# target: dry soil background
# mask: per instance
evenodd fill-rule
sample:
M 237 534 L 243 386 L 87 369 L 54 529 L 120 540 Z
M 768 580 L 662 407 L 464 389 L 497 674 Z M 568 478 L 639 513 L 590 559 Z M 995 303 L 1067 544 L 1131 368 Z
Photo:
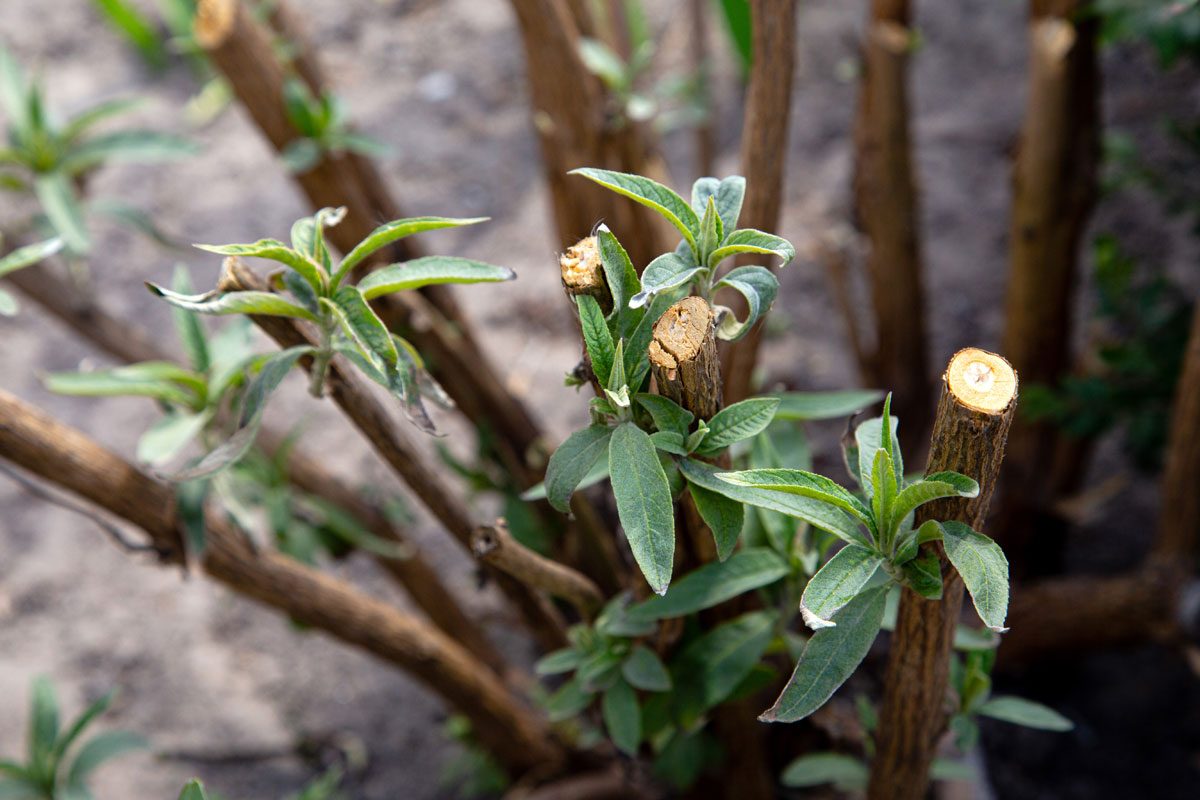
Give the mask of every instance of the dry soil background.
M 111 686 L 122 686 L 121 700 L 103 724 L 139 731 L 177 758 L 130 757 L 99 771 L 95 785 L 98 798 L 171 799 L 192 774 L 233 800 L 284 797 L 311 777 L 312 767 L 294 756 L 240 761 L 230 756 L 287 750 L 300 735 L 342 733 L 366 745 L 371 765 L 351 793 L 360 798 L 442 798 L 441 771 L 455 752 L 439 733 L 445 710 L 404 676 L 203 582 L 147 565 L 118 551 L 86 520 L 29 498 L 10 481 L 0 479 L 0 755 L 21 750 L 29 681 L 37 674 L 51 675 L 73 711 Z M 530 128 L 520 48 L 511 11 L 505 0 L 296 0 L 354 117 L 365 130 L 394 148 L 385 170 L 409 213 L 493 217 L 487 226 L 428 236 L 428 247 L 515 267 L 521 280 L 498 289 L 461 292 L 506 380 L 542 413 L 557 438 L 585 419 L 585 403 L 560 382 L 578 355 L 569 315 L 560 298 L 536 144 Z M 915 122 L 930 303 L 933 364 L 965 345 L 996 346 L 1004 280 L 1009 158 L 1024 98 L 1024 4 L 1015 0 L 930 0 L 916 4 L 924 44 L 914 61 Z M 292 220 L 306 212 L 301 199 L 244 114 L 234 107 L 194 136 L 205 148 L 194 160 L 160 167 L 113 166 L 95 180 L 94 192 L 135 202 L 183 242 L 230 242 L 285 235 Z M 856 90 L 847 73 L 864 4 L 834 0 L 803 3 L 783 233 L 801 242 L 826 214 L 844 211 L 850 163 L 849 128 Z M 184 131 L 180 107 L 197 88 L 183 68 L 154 79 L 99 21 L 87 0 L 2 0 L 0 37 L 26 63 L 41 66 L 54 108 L 69 113 L 99 99 L 136 92 L 150 97 L 139 113 L 144 123 Z M 58 398 L 40 388 L 37 371 L 73 369 L 96 356 L 27 302 L 20 318 L 0 321 L 0 382 L 126 454 L 156 413 L 149 402 Z M 1163 769 L 1186 783 L 1188 748 L 1169 752 L 1084 723 L 1071 764 L 1045 764 L 1056 745 L 999 737 L 993 747 L 1014 747 L 993 773 L 1001 796 L 1033 797 L 1026 780 L 1041 780 L 1044 797 L 1107 797 L 1139 770 Z M 771 379 L 802 389 L 852 386 L 842 329 L 817 266 L 799 262 L 785 273 L 775 316 L 788 325 L 766 347 Z M 197 252 L 167 253 L 118 228 L 97 226 L 94 274 L 104 303 L 167 337 L 168 310 L 144 293 L 142 280 L 164 281 L 181 258 L 202 287 L 213 281 L 219 260 Z M 1105 115 L 1152 149 L 1160 146 L 1163 115 L 1200 100 L 1193 74 L 1159 75 L 1145 56 L 1118 50 L 1106 56 Z M 1162 260 L 1195 287 L 1196 248 L 1149 197 L 1133 194 L 1103 204 L 1095 227 L 1121 232 L 1137 251 Z M 306 443 L 345 475 L 391 489 L 393 481 L 339 417 L 307 398 L 295 378 L 273 416 L 300 415 L 312 421 Z M 470 563 L 423 518 L 414 534 L 481 612 L 491 613 L 491 594 L 474 590 Z M 728 56 L 722 53 L 717 92 L 722 173 L 736 170 L 739 90 Z M 1084 530 L 1077 549 L 1092 555 L 1091 541 L 1112 542 L 1092 565 L 1112 569 L 1143 546 L 1148 525 L 1114 531 L 1120 520 Z M 367 589 L 404 602 L 366 561 L 354 559 L 330 569 Z M 648 3 L 669 45 L 687 34 L 674 0 Z M 1154 511 L 1153 486 L 1140 480 L 1121 501 L 1123 519 Z M 686 135 L 665 141 L 679 184 L 694 178 Z M 459 453 L 469 447 L 462 428 L 442 418 Z M 1096 780 L 1079 782 L 1068 776 L 1088 764 Z M 1024 772 L 1013 765 L 1031 751 L 1038 756 Z M 518 642 L 505 642 L 517 658 L 529 657 Z M 1171 702 L 1161 692 L 1134 704 Z M 1124 468 L 1110 456 L 1098 471 Z

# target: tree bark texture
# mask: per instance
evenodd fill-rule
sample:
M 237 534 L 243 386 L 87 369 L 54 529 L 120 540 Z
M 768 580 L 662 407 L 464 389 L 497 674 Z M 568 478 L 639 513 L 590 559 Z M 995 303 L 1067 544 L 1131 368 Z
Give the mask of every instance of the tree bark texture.
M 752 27 L 753 58 L 744 115 L 740 160 L 742 173 L 746 179 L 746 193 L 738 226 L 772 232 L 778 228 L 783 200 L 796 46 L 796 0 L 750 0 Z M 742 338 L 726 347 L 724 356 L 725 394 L 729 404 L 749 397 L 763 328 L 761 321 Z M 746 305 L 739 294 L 730 298 L 733 308 L 743 311 Z
M 479 526 L 471 536 L 471 549 L 476 558 L 499 569 L 528 586 L 567 601 L 576 609 L 584 620 L 592 620 L 604 601 L 604 595 L 594 582 L 574 569 L 542 556 L 514 539 L 509 532 L 505 521 L 501 519 L 493 525 Z
M 940 544 L 929 543 L 923 547 L 935 549 L 942 564 L 943 596 L 941 601 L 926 600 L 906 587 L 902 593 L 896 627 L 892 636 L 881 709 L 876 755 L 872 761 L 868 797 L 872 800 L 921 800 L 928 786 L 928 773 L 938 740 L 947 721 L 947 694 L 949 659 L 963 598 L 962 579 L 947 560 Z M 977 498 L 942 499 L 919 508 L 915 522 L 957 520 L 982 531 L 1004 454 L 1006 440 L 1016 407 L 1017 375 L 1003 358 L 971 347 L 957 353 L 947 367 L 935 418 L 926 473 L 953 470 L 977 479 L 981 489 Z

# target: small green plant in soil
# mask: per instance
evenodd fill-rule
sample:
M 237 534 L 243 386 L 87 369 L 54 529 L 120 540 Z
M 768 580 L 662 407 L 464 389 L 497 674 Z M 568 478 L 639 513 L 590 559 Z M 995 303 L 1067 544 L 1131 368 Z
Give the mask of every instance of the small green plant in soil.
M 115 697 L 115 692 L 108 693 L 92 704 L 68 725 L 60 725 L 60 709 L 53 685 L 46 677 L 39 677 L 33 683 L 28 727 L 27 750 L 24 762 L 0 759 L 0 796 L 17 800 L 85 800 L 92 796 L 87 783 L 93 772 L 105 762 L 149 746 L 139 735 L 122 731 L 106 731 L 88 737 L 89 727 L 108 710 Z
M 132 108 L 135 102 L 124 98 L 102 102 L 77 114 L 61 125 L 51 115 L 37 80 L 28 80 L 7 49 L 0 45 L 0 105 L 7 118 L 7 142 L 0 150 L 0 178 L 5 188 L 35 193 L 50 226 L 73 254 L 87 253 L 91 243 L 85 219 L 88 212 L 105 213 L 144 228 L 144 215 L 122 204 L 95 202 L 84 205 L 79 188 L 86 175 L 102 164 L 125 160 L 152 162 L 178 158 L 196 153 L 194 145 L 176 136 L 148 130 L 128 129 L 96 134 L 95 126 Z

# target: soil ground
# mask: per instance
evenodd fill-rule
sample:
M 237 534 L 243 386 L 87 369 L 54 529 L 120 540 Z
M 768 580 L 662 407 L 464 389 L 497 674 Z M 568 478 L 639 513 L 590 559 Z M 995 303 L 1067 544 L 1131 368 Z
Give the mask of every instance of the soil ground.
M 299 738 L 336 736 L 366 749 L 369 766 L 348 788 L 356 799 L 449 797 L 442 778 L 458 752 L 441 734 L 445 710 L 405 676 L 204 582 L 151 566 L 116 549 L 85 519 L 31 498 L 6 479 L 0 482 L 0 754 L 21 750 L 29 682 L 37 674 L 51 675 L 71 712 L 114 685 L 124 690 L 104 725 L 140 731 L 167 757 L 134 756 L 100 770 L 95 782 L 97 798 L 169 799 L 195 774 L 228 799 L 279 798 L 296 791 L 315 773 L 313 765 L 288 753 Z M 560 381 L 578 357 L 572 322 L 562 302 L 514 18 L 504 0 L 313 0 L 297 3 L 356 122 L 393 149 L 385 170 L 409 213 L 493 217 L 486 226 L 428 236 L 427 247 L 510 265 L 521 279 L 498 290 L 460 293 L 509 385 L 535 406 L 557 438 L 585 419 L 585 403 Z M 1025 48 L 1024 5 L 1016 0 L 931 0 L 917 4 L 922 38 L 912 75 L 933 365 L 964 345 L 997 346 L 1004 286 L 1010 160 L 1024 100 Z M 1193 797 L 1200 782 L 1200 688 L 1180 655 L 1150 648 L 1047 666 L 1004 687 L 1050 703 L 1078 722 L 1075 736 L 1059 736 L 988 725 L 984 737 L 994 797 L 1009 798 Z M 306 211 L 296 190 L 241 110 L 233 108 L 193 135 L 205 148 L 194 160 L 159 167 L 114 166 L 97 177 L 93 192 L 134 202 L 181 242 L 230 242 L 285 235 L 292 220 Z M 852 70 L 862 3 L 813 0 L 799 14 L 799 51 L 783 233 L 802 244 L 815 228 L 845 215 L 851 163 L 849 131 L 856 93 Z M 102 98 L 135 93 L 149 97 L 138 113 L 145 124 L 183 131 L 181 107 L 198 88 L 185 68 L 151 76 L 82 0 L 4 0 L 0 36 L 24 63 L 41 66 L 53 108 L 67 114 Z M 91 350 L 27 303 L 19 318 L 0 321 L 2 385 L 127 454 L 157 413 L 148 401 L 63 399 L 43 391 L 36 374 L 103 362 Z M 802 261 L 787 270 L 764 359 L 769 381 L 801 389 L 844 388 L 856 382 L 821 269 Z M 123 229 L 97 225 L 94 279 L 105 304 L 167 337 L 168 310 L 145 295 L 142 280 L 167 281 L 175 261 L 186 262 L 201 287 L 213 280 L 219 261 L 196 251 L 165 252 Z M 1111 127 L 1128 133 L 1151 155 L 1165 148 L 1164 119 L 1200 101 L 1200 83 L 1185 69 L 1164 74 L 1140 51 L 1116 49 L 1105 54 L 1105 115 Z M 1128 474 L 1127 488 L 1072 538 L 1072 561 L 1082 569 L 1116 571 L 1146 548 L 1158 502 L 1152 479 L 1131 473 L 1114 442 L 1104 444 L 1092 478 Z M 1147 194 L 1130 190 L 1103 200 L 1093 228 L 1118 233 L 1137 257 L 1161 264 L 1195 291 L 1197 242 Z M 364 483 L 394 489 L 390 476 L 335 413 L 306 398 L 296 378 L 272 416 L 309 421 L 305 442 L 333 468 Z M 721 175 L 737 169 L 739 87 L 727 50 L 714 33 Z M 474 588 L 472 564 L 419 515 L 413 535 L 481 614 L 493 614 L 493 597 Z M 329 568 L 364 589 L 407 604 L 367 560 L 354 558 Z M 677 50 L 686 33 L 672 1 L 650 4 L 667 51 Z M 668 135 L 663 143 L 680 186 L 694 178 L 688 134 Z M 461 426 L 443 416 L 450 446 L 463 455 L 471 445 Z M 497 634 L 517 659 L 531 656 L 496 621 Z M 480 519 L 495 512 L 485 501 L 476 504 Z

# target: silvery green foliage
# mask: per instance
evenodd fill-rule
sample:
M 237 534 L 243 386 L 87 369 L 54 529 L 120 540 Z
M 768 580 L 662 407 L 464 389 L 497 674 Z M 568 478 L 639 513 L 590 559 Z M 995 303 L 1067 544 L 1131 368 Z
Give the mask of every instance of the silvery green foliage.
M 636 308 L 650 302 L 655 296 L 682 286 L 693 286 L 698 295 L 710 302 L 717 288 L 727 287 L 743 294 L 750 312 L 745 320 L 738 320 L 732 309 L 714 304 L 718 319 L 718 337 L 734 341 L 744 335 L 769 309 L 778 291 L 778 281 L 772 271 L 762 266 L 737 267 L 719 278 L 718 269 L 726 259 L 739 254 L 753 254 L 779 258 L 785 266 L 795 258 L 795 249 L 786 239 L 754 229 L 736 228 L 745 190 L 745 179 L 737 175 L 724 179 L 702 178 L 695 183 L 690 204 L 668 187 L 641 176 L 592 168 L 581 168 L 572 171 L 656 211 L 676 228 L 683 238 L 675 251 L 661 255 L 646 266 L 641 276 L 640 290 L 627 298 L 630 306 Z
M 389 331 L 367 301 L 387 294 L 439 284 L 464 284 L 506 281 L 516 278 L 511 269 L 459 257 L 429 256 L 377 268 L 354 285 L 350 281 L 354 269 L 379 249 L 419 232 L 476 224 L 485 220 L 424 217 L 399 219 L 379 226 L 336 264 L 325 241 L 324 228 L 340 223 L 346 209 L 323 208 L 313 216 L 298 220 L 292 227 L 290 245 L 271 238 L 249 244 L 199 245 L 200 249 L 226 256 L 255 257 L 277 262 L 286 268 L 274 276 L 274 291 L 212 291 L 194 296 L 147 283 L 149 290 L 179 308 L 211 315 L 245 314 L 289 317 L 316 324 L 321 338 L 316 348 L 294 348 L 271 358 L 290 361 L 289 366 L 302 357 L 313 358 L 311 393 L 321 397 L 327 367 L 334 353 L 341 354 L 402 402 L 409 419 L 427 433 L 436 431 L 422 398 L 427 395 L 439 402 L 450 402 L 426 371 L 421 356 L 408 341 Z
M 297 77 L 285 81 L 283 95 L 285 109 L 288 119 L 299 135 L 281 151 L 280 157 L 291 172 L 299 174 L 309 171 L 327 154 L 356 153 L 370 157 L 380 157 L 388 154 L 388 148 L 376 140 L 355 131 L 349 126 L 343 104 L 337 96 L 327 91 L 316 98 L 307 85 Z
M 132 221 L 130 210 L 122 207 L 96 205 L 86 210 L 77 188 L 77 179 L 102 164 L 124 160 L 154 162 L 182 157 L 196 152 L 194 145 L 179 137 L 152 131 L 131 129 L 100 133 L 93 129 L 100 123 L 128 111 L 135 103 L 129 100 L 109 100 L 88 108 L 62 124 L 56 122 L 46 107 L 42 91 L 36 80 L 28 79 L 7 50 L 0 44 L 0 106 L 7 119 L 7 143 L 0 150 L 0 181 L 7 188 L 35 193 L 48 222 L 71 254 L 88 252 L 90 240 L 85 221 L 87 211 L 110 214 L 127 222 Z
M 92 797 L 87 784 L 93 772 L 104 763 L 132 752 L 146 749 L 149 745 L 141 736 L 125 731 L 105 731 L 85 740 L 84 735 L 92 723 L 107 711 L 115 697 L 115 692 L 109 692 L 91 705 L 68 725 L 60 725 L 60 712 L 54 687 L 46 677 L 39 677 L 33 682 L 25 761 L 0 760 L 0 798 L 45 798 L 49 800 L 69 800 Z
M 998 545 L 961 523 L 928 521 L 914 530 L 913 515 L 920 505 L 946 497 L 977 497 L 980 486 L 972 479 L 951 471 L 931 474 L 907 484 L 888 396 L 881 417 L 861 423 L 847 449 L 847 462 L 861 490 L 856 493 L 819 474 L 797 469 L 755 469 L 717 474 L 709 488 L 734 500 L 793 515 L 840 538 L 845 544 L 808 580 L 799 607 L 805 623 L 815 632 L 800 656 L 795 673 L 774 707 L 763 716 L 767 721 L 794 721 L 810 715 L 854 672 L 883 624 L 887 588 L 893 584 L 905 585 L 925 597 L 939 600 L 943 588 L 937 555 L 920 550 L 925 542 L 941 541 L 951 563 L 958 570 L 982 620 L 991 629 L 1002 632 L 1008 601 L 1008 564 Z
M 55 237 L 50 239 L 18 248 L 0 258 L 0 278 L 25 267 L 31 266 L 60 251 L 64 245 L 61 238 Z M 16 314 L 19 308 L 16 298 L 4 289 L 0 289 L 0 316 L 12 316 Z

